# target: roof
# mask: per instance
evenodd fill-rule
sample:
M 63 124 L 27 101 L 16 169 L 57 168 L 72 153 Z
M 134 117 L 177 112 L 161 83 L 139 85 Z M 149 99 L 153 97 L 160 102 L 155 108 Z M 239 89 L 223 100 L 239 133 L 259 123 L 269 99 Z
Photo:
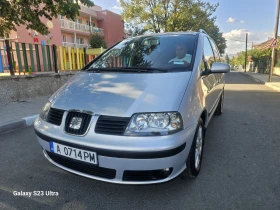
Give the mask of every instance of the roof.
M 274 39 L 275 38 L 270 38 L 270 39 L 262 43 L 253 45 L 254 48 L 261 49 L 266 49 L 270 48 L 271 45 Z M 280 37 L 278 37 L 278 40 L 280 40 Z

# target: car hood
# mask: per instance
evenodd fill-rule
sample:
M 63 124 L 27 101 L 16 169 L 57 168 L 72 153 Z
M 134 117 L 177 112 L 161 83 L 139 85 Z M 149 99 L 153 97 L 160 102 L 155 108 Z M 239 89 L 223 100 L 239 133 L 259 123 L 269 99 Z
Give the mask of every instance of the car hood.
M 73 109 L 93 112 L 95 114 L 125 117 L 130 117 L 133 113 L 150 112 L 178 111 L 181 102 L 189 81 L 192 72 L 153 73 L 103 73 L 79 72 L 74 76 L 51 97 L 52 107 L 65 110 L 69 110 Z

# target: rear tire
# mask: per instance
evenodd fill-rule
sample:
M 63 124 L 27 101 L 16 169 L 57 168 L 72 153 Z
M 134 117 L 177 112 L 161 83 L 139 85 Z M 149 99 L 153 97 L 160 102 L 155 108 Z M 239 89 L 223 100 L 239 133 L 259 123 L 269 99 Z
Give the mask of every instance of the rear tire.
M 223 109 L 224 95 L 224 90 L 223 90 L 219 100 L 218 104 L 214 113 L 216 115 L 221 115 L 223 113 Z
M 203 153 L 204 137 L 204 124 L 202 119 L 200 118 L 197 126 L 196 131 L 192 144 L 186 163 L 187 168 L 182 172 L 181 176 L 183 179 L 186 178 L 193 178 L 197 177 L 200 171 L 201 167 Z

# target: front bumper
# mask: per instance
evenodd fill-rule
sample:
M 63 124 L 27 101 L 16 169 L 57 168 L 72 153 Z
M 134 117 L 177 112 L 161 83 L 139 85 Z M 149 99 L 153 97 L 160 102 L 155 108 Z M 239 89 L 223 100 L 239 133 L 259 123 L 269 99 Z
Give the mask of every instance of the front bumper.
M 132 137 L 122 136 L 112 136 L 108 139 L 108 135 L 100 135 L 89 132 L 85 137 L 77 137 L 69 135 L 63 132 L 62 133 L 58 132 L 58 127 L 50 124 L 39 119 L 36 119 L 34 126 L 38 141 L 42 148 L 45 156 L 50 162 L 64 170 L 86 177 L 107 182 L 123 184 L 151 184 L 165 182 L 177 177 L 186 167 L 185 161 L 186 161 L 193 139 L 196 127 L 196 124 L 178 133 L 172 135 L 166 136 L 148 137 L 149 141 L 154 143 L 159 142 L 158 149 L 155 149 L 157 145 L 151 144 L 149 150 L 149 143 L 142 137 L 134 137 L 131 139 L 131 143 L 124 147 L 124 145 L 114 145 L 114 141 L 118 140 L 119 142 Z M 50 150 L 50 141 L 77 148 L 96 152 L 98 156 L 98 167 L 95 168 L 88 165 L 80 166 L 79 162 L 74 162 L 69 158 L 54 157 Z M 161 170 L 167 168 L 171 168 L 172 172 L 168 177 L 154 180 L 151 178 L 150 171 Z M 143 171 L 147 171 L 149 179 L 127 180 L 124 175 L 129 171 L 133 174 Z M 116 175 L 108 177 L 106 173 L 112 173 L 114 170 Z M 109 147 L 105 147 L 101 143 L 103 139 Z M 89 170 L 97 170 L 98 173 L 93 173 Z M 142 144 L 144 140 L 147 144 Z M 95 143 L 99 141 L 99 145 Z M 97 140 L 91 140 L 99 138 Z

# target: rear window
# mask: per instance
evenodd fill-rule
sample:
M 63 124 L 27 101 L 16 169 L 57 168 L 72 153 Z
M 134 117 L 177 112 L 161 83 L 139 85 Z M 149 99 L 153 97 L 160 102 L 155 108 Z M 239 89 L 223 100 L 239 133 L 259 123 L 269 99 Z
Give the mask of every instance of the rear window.
M 89 68 L 134 68 L 153 68 L 172 69 L 176 69 L 191 70 L 191 64 L 194 57 L 194 51 L 196 36 L 194 35 L 162 35 L 156 36 L 150 36 L 138 37 L 125 40 L 115 46 L 93 62 Z

